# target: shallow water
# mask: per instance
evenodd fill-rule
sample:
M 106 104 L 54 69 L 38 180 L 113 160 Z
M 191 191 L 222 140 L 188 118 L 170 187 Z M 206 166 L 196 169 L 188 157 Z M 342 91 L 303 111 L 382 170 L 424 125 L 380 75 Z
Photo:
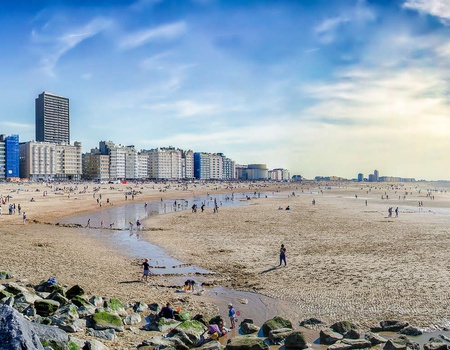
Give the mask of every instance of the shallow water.
M 108 240 L 128 257 L 141 259 L 150 258 L 151 272 L 157 274 L 209 274 L 213 272 L 180 261 L 169 256 L 164 249 L 142 239 L 142 233 L 151 234 L 151 231 L 146 231 L 141 225 L 141 230 L 137 229 L 136 224 L 137 220 L 142 221 L 153 216 L 180 211 L 192 210 L 193 203 L 197 205 L 197 212 L 201 211 L 200 206 L 205 202 L 205 210 L 212 210 L 216 199 L 219 209 L 223 207 L 246 205 L 250 202 L 247 198 L 257 198 L 287 196 L 280 192 L 267 193 L 241 192 L 233 194 L 220 194 L 181 198 L 145 203 L 132 201 L 128 204 L 121 206 L 107 206 L 96 212 L 74 217 L 70 217 L 60 220 L 59 224 L 78 224 L 84 226 L 90 221 L 90 228 L 84 227 L 81 232 L 102 240 Z M 101 223 L 103 220 L 103 228 Z

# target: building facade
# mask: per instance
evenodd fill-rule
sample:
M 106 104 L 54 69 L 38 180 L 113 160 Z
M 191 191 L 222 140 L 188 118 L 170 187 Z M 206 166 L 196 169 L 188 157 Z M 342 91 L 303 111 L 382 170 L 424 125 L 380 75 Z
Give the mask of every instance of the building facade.
M 183 153 L 181 150 L 170 147 L 166 147 L 162 148 L 158 148 L 149 150 L 144 152 L 148 155 L 148 170 L 149 178 L 156 179 L 164 179 L 169 180 L 178 179 L 182 179 L 183 175 L 183 159 L 182 155 Z
M 47 142 L 70 145 L 70 126 L 69 103 L 69 99 L 64 97 L 46 92 L 42 92 L 35 101 L 35 113 L 36 141 Z
M 3 159 L 0 159 L 0 168 L 3 161 L 2 173 L 4 179 L 9 180 L 17 180 L 20 178 L 19 155 L 19 135 L 11 135 L 7 136 L 3 135 L 0 135 L 0 140 L 3 149 L 0 150 L 0 153 L 3 152 Z
M 89 180 L 103 182 L 109 181 L 109 155 L 102 155 L 97 147 L 91 150 L 91 152 L 83 154 L 82 157 L 83 179 Z

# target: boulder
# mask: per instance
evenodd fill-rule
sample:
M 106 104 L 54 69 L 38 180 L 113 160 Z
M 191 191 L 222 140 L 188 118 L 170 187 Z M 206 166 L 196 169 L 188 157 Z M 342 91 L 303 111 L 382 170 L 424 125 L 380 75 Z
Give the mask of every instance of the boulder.
M 323 344 L 327 345 L 331 345 L 338 341 L 339 340 L 343 339 L 343 338 L 342 334 L 339 333 L 332 330 L 328 328 L 329 329 L 324 329 L 320 331 L 320 343 Z
M 54 300 L 60 303 L 60 305 L 65 305 L 69 303 L 70 303 L 69 299 L 64 296 L 58 292 L 54 292 L 54 293 L 49 294 L 46 299 L 53 300 Z
M 254 337 L 252 336 L 243 336 L 239 337 L 235 337 L 230 340 L 225 349 L 228 350 L 268 350 L 269 348 L 268 344 L 265 343 L 263 339 Z
M 258 333 L 260 329 L 261 328 L 257 326 L 252 323 L 244 322 L 245 323 L 241 323 L 241 331 L 245 334 L 247 334 Z
M 79 285 L 75 285 L 69 289 L 66 293 L 66 297 L 69 299 L 71 299 L 76 296 L 83 296 L 85 293 L 83 289 Z
M 133 314 L 126 316 L 123 322 L 126 325 L 135 325 L 141 323 L 142 320 L 140 314 L 136 313 L 133 313 Z
M 437 338 L 433 337 L 435 338 L 430 338 L 429 341 L 424 344 L 423 347 L 424 350 L 448 350 L 449 348 L 448 344 L 444 343 L 441 339 Z
M 192 344 L 199 344 L 202 340 L 201 336 L 203 335 L 205 327 L 201 322 L 194 320 L 187 320 L 189 321 L 184 321 L 178 325 L 176 329 L 172 329 L 169 333 L 168 335 L 169 337 L 173 336 L 179 332 L 184 332 L 188 337 L 191 340 Z
M 109 329 L 113 329 L 117 331 L 122 332 L 124 331 L 123 323 L 120 317 L 117 316 L 107 312 L 99 312 L 92 315 L 92 320 L 94 324 L 94 329 L 99 330 Z
M 148 346 L 148 349 L 170 349 L 183 350 L 187 350 L 190 348 L 185 345 L 178 339 L 174 338 L 166 338 L 162 336 L 155 336 L 145 341 L 142 343 L 143 347 L 139 346 L 138 349 L 144 349 Z
M 134 312 L 139 312 L 137 313 L 143 312 L 148 309 L 148 305 L 146 303 L 140 302 L 136 302 L 133 307 Z
M 308 348 L 308 347 L 304 334 L 300 331 L 293 331 L 285 338 L 284 345 L 285 349 L 288 350 L 300 350 Z
M 352 348 L 350 344 L 346 344 L 340 340 L 336 342 L 328 347 L 327 350 L 350 350 Z
M 359 349 L 368 348 L 372 346 L 371 342 L 369 340 L 363 339 L 347 339 L 345 338 L 340 341 L 340 342 L 351 346 L 351 349 Z
M 86 320 L 78 319 L 70 323 L 63 323 L 57 326 L 66 332 L 69 333 L 75 333 L 84 331 L 84 330 L 86 327 Z
M 186 321 L 191 320 L 192 316 L 191 312 L 190 312 L 187 310 L 182 310 L 175 315 L 175 318 L 180 321 Z
M 264 336 L 268 337 L 270 331 L 273 330 L 284 328 L 288 328 L 292 329 L 292 323 L 288 320 L 277 316 L 267 321 L 263 324 L 261 328 Z
M 35 301 L 34 306 L 38 315 L 46 317 L 52 315 L 60 306 L 60 304 L 56 301 L 52 300 L 42 299 L 43 300 L 39 300 Z
M 85 346 L 85 348 L 88 350 L 107 350 L 108 348 L 108 347 L 99 341 L 94 339 L 90 339 L 92 340 L 86 341 Z
M 224 348 L 219 341 L 210 341 L 198 348 L 198 349 L 205 350 L 221 350 Z
M 383 348 L 385 350 L 404 350 L 408 349 L 413 350 L 419 350 L 420 348 L 419 344 L 413 342 L 403 335 L 400 336 L 396 338 L 390 339 L 386 342 L 386 343 Z
M 32 323 L 33 328 L 40 340 L 42 344 L 46 346 L 50 346 L 54 349 L 66 349 L 68 345 L 68 337 L 67 333 L 57 327 L 41 324 L 36 323 Z
M 53 315 L 53 316 L 48 317 L 52 320 L 52 323 L 58 325 L 62 323 L 71 323 L 76 320 L 79 319 L 79 315 L 77 311 L 77 307 L 73 304 L 67 304 L 56 311 Z
M 65 289 L 61 286 L 58 284 L 52 284 L 45 282 L 44 282 L 34 288 L 38 292 L 44 292 L 49 293 L 58 292 L 62 295 L 65 296 Z
M 148 326 L 146 325 L 145 329 L 157 331 L 162 332 L 166 332 L 164 331 L 170 330 L 176 327 L 180 324 L 180 322 L 173 319 L 169 319 L 161 317 L 162 318 L 157 319 L 152 323 Z
M 90 328 L 88 328 L 86 332 L 88 335 L 103 339 L 110 341 L 113 341 L 117 338 L 116 333 L 114 329 L 97 330 Z
M 310 318 L 305 320 L 304 320 L 299 323 L 299 325 L 305 327 L 317 325 L 322 324 L 324 324 L 324 322 L 318 319 L 314 318 Z
M 90 303 L 96 307 L 99 307 L 104 305 L 104 301 L 102 297 L 98 296 L 92 296 L 89 300 Z
M 388 331 L 397 332 L 406 327 L 410 324 L 409 323 L 404 321 L 393 320 L 390 320 L 386 321 L 382 321 L 380 322 L 380 326 L 383 331 Z
M 356 325 L 348 321 L 339 321 L 330 326 L 331 329 L 336 332 L 339 333 L 344 336 L 346 335 L 346 333 L 353 329 L 356 329 L 357 327 Z
M 379 344 L 388 342 L 386 341 L 388 340 L 379 335 L 375 333 L 369 332 L 367 332 L 364 336 L 365 339 L 371 342 L 372 346 L 378 345 Z
M 125 310 L 124 306 L 120 300 L 116 298 L 111 298 L 113 299 L 107 300 L 104 303 L 104 309 L 105 307 L 106 311 L 116 313 L 119 315 L 121 315 L 126 316 L 127 314 Z
M 93 306 L 87 299 L 87 298 L 80 296 L 75 296 L 71 298 L 70 298 L 72 303 L 76 305 L 77 307 L 81 307 L 84 306 L 88 308 Z
M 42 298 L 39 296 L 33 293 L 25 292 L 21 292 L 23 293 L 18 294 L 15 299 L 17 302 L 31 304 L 35 304 L 33 303 L 37 300 L 41 300 Z
M 9 298 L 14 296 L 13 294 L 3 289 L 4 290 L 0 290 L 0 300 L 5 298 Z
M 0 280 L 10 279 L 14 277 L 12 273 L 5 271 L 0 271 Z
M 290 328 L 283 328 L 279 329 L 271 330 L 269 333 L 269 339 L 273 345 L 279 345 L 283 343 L 285 338 L 292 332 L 292 329 Z
M 39 340 L 38 336 L 30 322 L 25 319 L 22 315 L 11 307 L 6 305 L 0 305 L 0 350 L 20 350 L 24 349 L 33 350 L 42 350 L 44 349 Z
M 417 336 L 423 334 L 423 331 L 417 327 L 415 327 L 410 325 L 400 330 L 399 333 L 402 334 L 412 336 Z
M 182 331 L 177 331 L 176 334 L 172 335 L 171 338 L 175 338 L 179 340 L 185 345 L 190 348 L 191 347 L 198 345 L 196 344 L 194 344 L 188 336 L 187 334 Z M 201 339 L 199 343 L 199 344 L 204 342 L 202 341 L 205 339 Z
M 12 282 L 9 283 L 4 286 L 6 287 L 5 290 L 10 293 L 14 295 L 17 295 L 23 293 L 29 293 L 28 289 L 17 284 Z
M 350 329 L 349 331 L 344 334 L 344 338 L 351 339 L 358 339 L 362 338 L 362 332 L 360 330 L 356 329 Z
M 78 306 L 77 311 L 78 313 L 80 318 L 87 318 L 85 317 L 91 316 L 97 311 L 95 307 L 92 305 L 84 305 L 79 307 Z M 99 309 L 98 311 L 100 311 Z
M 148 305 L 148 306 L 151 311 L 158 312 L 161 308 L 159 304 L 157 303 L 152 303 Z

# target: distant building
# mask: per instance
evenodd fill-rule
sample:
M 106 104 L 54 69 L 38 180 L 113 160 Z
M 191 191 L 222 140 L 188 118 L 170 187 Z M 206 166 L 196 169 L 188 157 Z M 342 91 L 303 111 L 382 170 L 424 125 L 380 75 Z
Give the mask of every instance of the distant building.
M 4 146 L 4 178 L 7 180 L 16 180 L 20 178 L 19 155 L 19 135 L 11 135 L 7 136 L 3 135 L 0 135 L 0 140 Z
M 246 178 L 248 180 L 266 180 L 269 178 L 268 174 L 268 170 L 266 164 L 249 164 L 245 170 Z
M 222 157 L 222 168 L 223 172 L 222 175 L 222 179 L 227 180 L 233 180 L 235 179 L 236 165 L 234 161 L 228 158 L 222 153 L 218 153 L 218 155 Z
M 99 148 L 94 148 L 89 152 L 82 155 L 83 178 L 87 180 L 98 181 L 109 181 L 109 155 L 101 155 Z
M 361 173 L 359 173 L 357 179 L 358 182 L 363 182 L 364 180 L 364 175 Z
M 373 174 L 369 174 L 368 179 L 369 182 L 375 182 L 376 180 L 375 179 L 375 175 Z
M 59 144 L 63 143 L 69 145 L 70 141 L 69 99 L 64 97 L 46 92 L 42 92 L 35 100 L 35 113 L 36 141 L 45 142 L 49 142 Z
M 374 170 L 374 181 L 377 182 L 379 181 L 379 174 L 378 170 Z
M 302 181 L 302 176 L 300 175 L 293 175 L 292 177 L 292 181 L 294 181 L 298 182 Z
M 146 153 L 148 157 L 148 174 L 149 178 L 156 179 L 164 179 L 168 180 L 175 179 L 181 179 L 183 171 L 183 162 L 182 151 L 173 147 L 165 147 L 148 150 L 144 150 L 140 153 Z
M 183 179 L 187 179 L 189 180 L 194 179 L 194 153 L 191 149 L 186 151 L 182 151 L 182 177 Z
M 99 147 L 100 153 L 104 155 L 109 155 L 109 174 L 110 180 L 116 181 L 119 180 L 124 180 L 126 177 L 126 163 L 127 151 L 125 147 L 120 145 L 116 145 L 111 141 L 99 141 Z
M 289 181 L 290 179 L 290 174 L 288 170 L 286 169 L 279 168 L 277 169 L 269 170 L 268 173 L 269 180 L 270 179 L 274 181 Z
M 6 165 L 5 160 L 5 142 L 0 139 L 0 181 L 4 181 L 5 179 L 6 173 L 5 169 Z

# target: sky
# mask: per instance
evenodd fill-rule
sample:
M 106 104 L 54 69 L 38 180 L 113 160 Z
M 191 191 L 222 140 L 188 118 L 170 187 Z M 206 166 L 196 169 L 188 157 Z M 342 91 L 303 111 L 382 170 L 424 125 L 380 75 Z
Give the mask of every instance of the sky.
M 353 179 L 362 172 L 366 177 L 376 169 L 383 175 L 432 180 L 450 179 L 450 39 L 450 0 L 296 0 L 289 1 L 161 0 L 110 1 L 10 0 L 1 3 L 0 18 L 3 34 L 0 38 L 0 134 L 19 134 L 21 143 L 35 139 L 35 98 L 44 91 L 70 98 L 71 142 L 81 141 L 85 153 L 103 140 L 144 149 L 172 146 L 199 152 L 224 153 L 239 164 L 265 163 L 270 168 L 286 168 L 307 178 L 334 175 Z

